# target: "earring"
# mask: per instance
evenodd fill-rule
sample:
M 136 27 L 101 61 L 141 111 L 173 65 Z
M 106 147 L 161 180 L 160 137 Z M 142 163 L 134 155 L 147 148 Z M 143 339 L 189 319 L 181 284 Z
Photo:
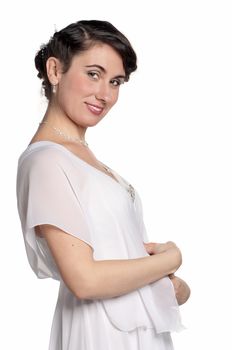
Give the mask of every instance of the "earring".
M 52 93 L 55 94 L 57 90 L 56 86 L 58 85 L 52 85 Z

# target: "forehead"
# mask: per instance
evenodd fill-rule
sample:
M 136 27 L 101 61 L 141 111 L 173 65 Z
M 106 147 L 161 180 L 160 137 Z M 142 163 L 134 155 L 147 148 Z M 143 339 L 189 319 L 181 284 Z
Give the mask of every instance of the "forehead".
M 77 55 L 73 57 L 72 64 L 73 68 L 83 67 L 89 65 L 98 65 L 103 67 L 107 71 L 115 71 L 116 69 L 116 74 L 125 74 L 123 63 L 121 56 L 109 45 L 105 44 L 95 44 L 95 45 Z

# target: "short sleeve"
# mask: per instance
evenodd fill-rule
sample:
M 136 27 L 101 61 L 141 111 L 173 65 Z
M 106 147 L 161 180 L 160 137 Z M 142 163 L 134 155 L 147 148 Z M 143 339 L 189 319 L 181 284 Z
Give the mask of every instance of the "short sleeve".
M 35 152 L 19 162 L 17 178 L 17 193 L 18 209 L 22 227 L 27 255 L 30 264 L 33 270 L 39 278 L 51 277 L 56 279 L 60 279 L 60 277 L 54 261 L 49 251 L 46 241 L 35 234 L 35 226 L 43 224 L 48 224 L 53 225 L 70 234 L 84 241 L 92 247 L 92 242 L 90 232 L 85 215 L 78 196 L 78 187 L 74 187 L 69 176 L 69 170 L 63 159 L 63 155 L 58 155 L 54 152 Z

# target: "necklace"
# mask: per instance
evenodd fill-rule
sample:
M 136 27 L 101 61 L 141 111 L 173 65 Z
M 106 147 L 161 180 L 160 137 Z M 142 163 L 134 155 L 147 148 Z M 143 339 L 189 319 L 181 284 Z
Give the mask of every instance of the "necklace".
M 66 134 L 61 130 L 49 124 L 48 122 L 44 121 L 45 122 L 40 122 L 39 125 L 45 124 L 49 126 L 54 132 L 60 136 L 61 136 L 70 141 L 78 142 L 85 146 L 86 147 L 88 147 L 88 143 L 84 140 L 79 138 L 70 136 Z
M 111 170 L 110 169 L 110 168 L 105 165 L 101 163 L 103 167 L 108 173 L 112 174 Z
M 48 122 L 44 121 L 45 122 L 40 122 L 39 125 L 45 124 L 49 126 L 54 132 L 60 136 L 61 136 L 68 140 L 81 143 L 83 146 L 88 147 L 88 143 L 84 140 L 76 137 L 72 137 L 66 134 L 61 130 L 49 124 Z M 134 187 L 130 184 L 129 184 L 126 189 L 130 196 L 131 196 L 133 202 L 135 199 L 135 191 Z M 107 166 L 101 162 L 102 165 L 105 170 L 118 182 L 115 178 L 114 174 L 113 174 L 111 169 Z

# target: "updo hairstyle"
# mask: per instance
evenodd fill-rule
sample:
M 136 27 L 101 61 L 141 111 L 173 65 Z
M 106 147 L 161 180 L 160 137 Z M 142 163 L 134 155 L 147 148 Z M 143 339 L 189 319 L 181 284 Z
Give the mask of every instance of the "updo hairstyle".
M 46 62 L 49 57 L 56 57 L 62 63 L 62 72 L 66 73 L 70 67 L 73 57 L 88 49 L 97 43 L 104 43 L 109 45 L 121 56 L 126 76 L 126 81 L 128 81 L 131 73 L 136 70 L 137 66 L 136 62 L 137 60 L 136 55 L 128 39 L 110 23 L 106 21 L 92 20 L 83 20 L 71 24 L 59 31 L 55 32 L 47 44 L 42 44 L 35 57 L 35 66 L 39 73 L 37 75 L 42 81 L 42 86 L 44 93 L 48 100 L 50 100 L 52 95 L 51 84 L 47 75 Z

